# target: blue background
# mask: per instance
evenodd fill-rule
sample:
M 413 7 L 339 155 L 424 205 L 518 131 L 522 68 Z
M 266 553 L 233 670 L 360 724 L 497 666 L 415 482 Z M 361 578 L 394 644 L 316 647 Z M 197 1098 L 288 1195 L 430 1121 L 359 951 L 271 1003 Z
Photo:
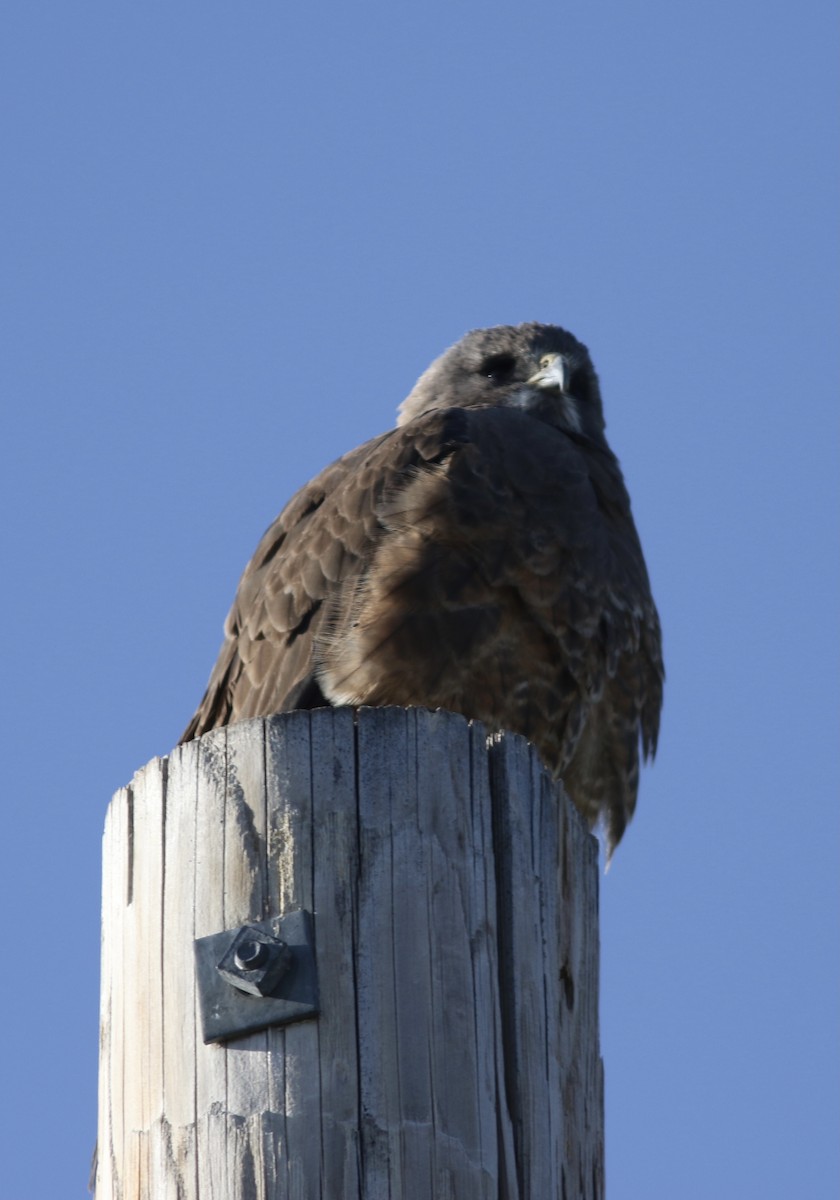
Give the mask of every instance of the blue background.
M 502 4 L 475 0 L 390 3 L 32 3 L 7 6 L 0 24 L 2 152 L 3 644 L 3 1047 L 2 1200 L 84 1196 L 96 1114 L 100 834 L 109 795 L 151 757 L 172 748 L 203 691 L 239 574 L 263 530 L 295 489 L 334 457 L 392 424 L 395 408 L 426 364 L 470 327 L 535 318 L 566 325 L 590 346 L 602 378 L 611 441 L 625 468 L 665 630 L 668 676 L 660 758 L 643 776 L 639 813 L 602 886 L 602 1010 L 609 1200 L 834 1197 L 838 1183 L 838 457 L 837 13 L 835 4 L 740 0 Z

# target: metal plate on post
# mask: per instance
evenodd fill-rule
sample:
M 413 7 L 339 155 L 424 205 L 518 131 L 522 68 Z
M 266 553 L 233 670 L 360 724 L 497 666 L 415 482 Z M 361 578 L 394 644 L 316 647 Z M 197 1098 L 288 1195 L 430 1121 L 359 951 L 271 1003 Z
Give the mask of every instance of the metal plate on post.
M 318 1010 L 317 977 L 314 947 L 314 923 L 312 914 L 303 909 L 194 940 L 199 1002 L 204 1043 L 212 1043 L 316 1015 Z

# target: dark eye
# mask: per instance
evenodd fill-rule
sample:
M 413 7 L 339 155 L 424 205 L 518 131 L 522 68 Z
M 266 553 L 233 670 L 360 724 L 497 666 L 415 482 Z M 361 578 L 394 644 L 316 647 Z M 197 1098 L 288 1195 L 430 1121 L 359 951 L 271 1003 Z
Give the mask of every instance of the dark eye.
M 501 384 L 508 381 L 514 373 L 516 360 L 512 354 L 506 353 L 500 353 L 488 357 L 483 361 L 478 372 L 495 383 Z

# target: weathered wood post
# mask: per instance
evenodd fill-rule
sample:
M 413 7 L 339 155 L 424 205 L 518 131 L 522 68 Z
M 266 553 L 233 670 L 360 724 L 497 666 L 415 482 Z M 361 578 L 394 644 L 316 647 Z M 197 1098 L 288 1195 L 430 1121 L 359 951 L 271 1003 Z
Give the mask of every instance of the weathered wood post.
M 504 734 L 487 746 L 482 727 L 449 713 L 396 709 L 301 711 L 218 730 L 144 767 L 110 805 L 104 839 L 100 1105 L 96 1200 L 381 1200 L 473 1200 L 596 1200 L 603 1196 L 603 1090 L 598 1038 L 597 860 L 595 842 L 524 740 Z M 312 914 L 318 987 L 317 1014 L 206 1045 L 202 1026 L 220 1017 L 197 980 L 194 941 L 303 909 Z M 212 959 L 209 973 L 247 1016 L 276 1001 L 244 993 L 220 976 Z M 293 964 L 274 990 L 281 995 L 306 950 L 290 942 Z M 243 978 L 260 957 L 242 951 Z

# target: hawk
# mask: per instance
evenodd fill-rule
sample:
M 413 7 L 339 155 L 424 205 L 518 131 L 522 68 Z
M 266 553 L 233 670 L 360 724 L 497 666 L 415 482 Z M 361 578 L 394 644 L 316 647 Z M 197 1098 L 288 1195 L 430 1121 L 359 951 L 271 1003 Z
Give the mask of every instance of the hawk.
M 607 444 L 598 379 L 586 347 L 559 326 L 531 323 L 472 331 L 432 363 L 400 406 L 397 426 L 336 460 L 294 496 L 263 537 L 242 577 L 225 628 L 225 639 L 204 697 L 181 741 L 234 721 L 293 709 L 329 706 L 391 705 L 449 709 L 529 738 L 592 827 L 602 821 L 608 853 L 617 845 L 636 806 L 640 757 L 655 753 L 664 678 L 659 620 L 619 463 Z

